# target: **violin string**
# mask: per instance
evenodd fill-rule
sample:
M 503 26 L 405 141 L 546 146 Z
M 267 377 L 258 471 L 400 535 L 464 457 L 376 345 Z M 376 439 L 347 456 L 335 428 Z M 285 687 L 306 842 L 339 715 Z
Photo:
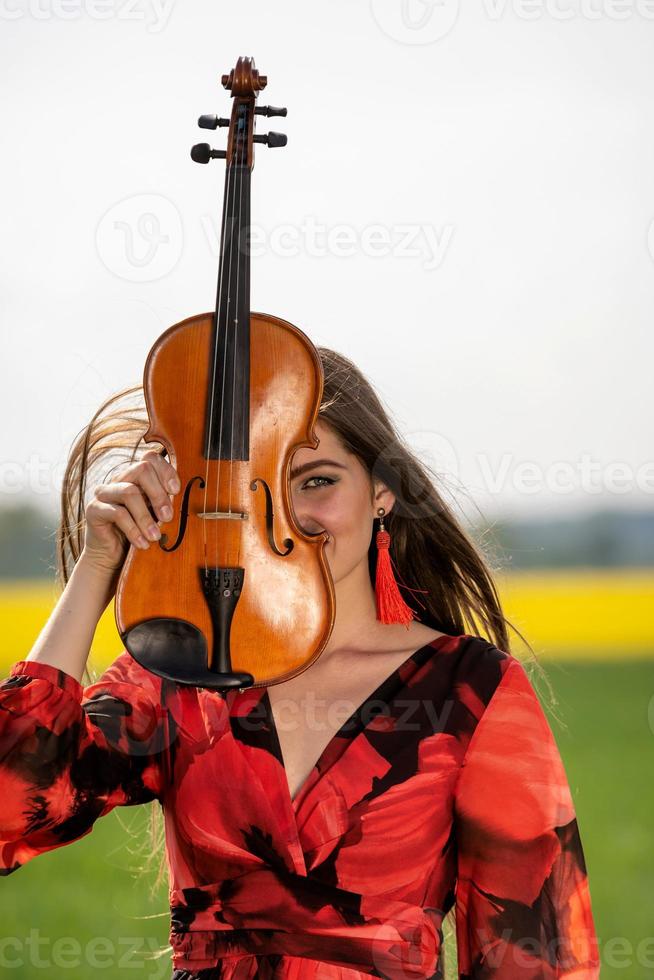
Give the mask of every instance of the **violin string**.
M 223 368 L 222 372 L 220 430 L 217 469 L 215 512 L 219 511 L 219 499 L 220 479 L 223 458 L 222 453 L 223 418 L 224 413 L 226 382 L 226 359 L 229 335 L 231 327 L 232 287 L 234 221 L 238 230 L 238 216 L 234 220 L 234 205 L 236 198 L 236 186 L 238 179 L 239 129 L 239 119 L 237 115 L 234 136 L 234 146 L 229 176 L 226 206 L 232 218 L 232 223 L 229 230 L 229 256 L 227 260 L 227 295 L 225 309 L 225 328 L 223 342 Z M 218 567 L 218 544 L 221 527 L 221 522 L 218 518 L 215 522 L 215 537 L 216 571 Z M 228 491 L 228 512 L 231 512 L 231 487 Z M 236 170 L 234 180 L 232 180 L 232 170 Z M 233 187 L 233 199 L 229 198 Z M 234 377 L 231 384 L 234 385 Z M 232 342 L 235 343 L 235 337 Z
M 228 508 L 227 513 L 231 514 L 231 492 L 234 420 L 233 410 L 234 406 L 236 349 L 238 333 L 238 272 L 239 268 L 238 247 L 234 249 L 234 244 L 238 245 L 240 230 L 240 214 L 235 208 L 237 189 L 241 183 L 241 172 L 239 166 L 239 156 L 242 152 L 242 139 L 244 110 L 241 106 L 241 115 L 237 120 L 232 165 L 235 169 L 235 176 L 233 182 L 230 177 L 228 195 L 229 211 L 232 216 L 232 224 L 229 235 L 229 256 L 227 262 L 227 297 L 225 315 L 225 332 L 223 352 L 223 368 L 221 398 L 221 422 L 219 442 L 218 478 L 217 482 L 215 511 L 218 511 L 219 504 L 218 497 L 223 458 L 222 454 L 223 412 L 225 400 L 227 339 L 231 331 L 233 348 L 232 387 L 232 416 L 230 420 L 230 468 L 228 482 Z M 237 316 L 232 319 L 232 272 L 235 266 L 236 282 L 234 300 L 234 307 Z M 221 526 L 217 520 L 215 530 L 215 538 L 216 556 L 218 556 L 218 542 Z M 230 194 L 233 186 L 233 196 L 230 201 Z M 236 251 L 236 261 L 234 262 L 234 251 Z M 235 327 L 231 325 L 234 318 Z
M 220 330 L 223 295 L 223 283 L 226 247 L 226 232 L 231 183 L 232 168 L 227 161 L 227 181 L 224 199 L 221 234 L 222 254 L 221 252 L 216 311 L 216 326 L 214 342 L 214 356 L 212 370 L 212 384 L 209 408 L 209 428 L 205 474 L 205 479 L 203 511 L 208 513 L 207 502 L 209 479 L 209 472 L 210 452 L 214 415 L 217 357 L 220 339 Z M 220 478 L 220 464 L 224 394 L 224 382 L 221 394 L 221 406 L 218 463 L 218 475 L 216 493 L 216 504 L 214 510 L 218 511 L 218 502 Z M 205 558 L 205 574 L 208 570 L 206 518 L 202 521 Z M 225 371 L 226 343 L 223 350 L 223 380 Z M 228 320 L 226 311 L 225 320 L 226 329 Z
M 239 148 L 237 143 L 237 180 L 239 191 L 239 201 L 237 214 L 236 243 L 236 249 L 237 253 L 236 264 L 235 310 L 233 352 L 232 379 L 231 441 L 230 448 L 230 465 L 228 511 L 231 515 L 231 501 L 233 474 L 234 448 L 234 423 L 236 364 L 236 353 L 238 344 L 239 328 L 239 289 L 241 248 L 242 189 L 244 172 L 242 162 L 238 160 Z M 242 134 L 247 133 L 249 126 L 249 122 L 247 118 L 247 112 L 244 106 Z M 248 310 L 243 310 L 244 314 L 248 316 Z M 243 149 L 241 140 L 241 154 Z

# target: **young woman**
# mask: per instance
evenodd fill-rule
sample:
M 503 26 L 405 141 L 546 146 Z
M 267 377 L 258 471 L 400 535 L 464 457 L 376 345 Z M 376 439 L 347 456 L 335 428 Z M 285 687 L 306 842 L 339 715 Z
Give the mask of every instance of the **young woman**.
M 114 482 L 100 483 L 84 508 L 88 470 L 125 439 L 134 451 L 148 423 L 125 415 L 96 416 L 73 449 L 65 477 L 59 560 L 64 592 L 32 650 L 0 686 L 0 867 L 9 875 L 37 855 L 83 837 L 112 807 L 158 800 L 165 820 L 174 980 L 269 978 L 442 978 L 444 916 L 453 915 L 460 979 L 598 978 L 599 962 L 587 874 L 573 802 L 556 742 L 522 662 L 510 654 L 507 626 L 487 563 L 447 507 L 432 477 L 403 442 L 369 383 L 347 358 L 320 347 L 326 379 L 315 448 L 299 449 L 293 460 L 292 499 L 297 521 L 307 532 L 328 531 L 326 552 L 336 591 L 336 620 L 328 644 L 314 664 L 288 682 L 226 694 L 175 685 L 141 668 L 125 650 L 91 686 L 81 684 L 96 624 L 111 598 L 129 545 L 147 549 L 170 518 L 170 503 L 180 488 L 174 468 L 153 449 L 124 469 Z M 393 565 L 413 615 L 411 622 L 381 622 L 375 590 L 379 517 L 389 533 Z

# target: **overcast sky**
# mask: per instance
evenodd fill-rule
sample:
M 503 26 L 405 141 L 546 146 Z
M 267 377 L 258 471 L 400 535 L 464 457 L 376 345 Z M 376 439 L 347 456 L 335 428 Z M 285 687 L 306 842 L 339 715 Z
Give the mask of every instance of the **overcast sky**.
M 188 155 L 194 141 L 225 147 L 225 129 L 208 134 L 195 126 L 199 113 L 230 114 L 232 101 L 219 82 L 240 55 L 252 55 L 269 82 L 258 103 L 289 107 L 287 119 L 258 119 L 258 133 L 272 129 L 289 134 L 286 149 L 258 148 L 252 180 L 252 218 L 260 245 L 252 261 L 252 309 L 287 318 L 315 342 L 343 351 L 363 369 L 422 458 L 442 473 L 464 511 L 470 508 L 458 487 L 487 515 L 546 516 L 653 506 L 654 118 L 654 0 L 476 0 L 460 6 L 453 0 L 353 0 L 215 3 L 188 0 L 0 0 L 2 281 L 1 500 L 8 505 L 25 496 L 44 507 L 55 507 L 67 453 L 75 436 L 108 394 L 140 381 L 147 352 L 168 325 L 213 307 L 224 162 L 196 166 Z

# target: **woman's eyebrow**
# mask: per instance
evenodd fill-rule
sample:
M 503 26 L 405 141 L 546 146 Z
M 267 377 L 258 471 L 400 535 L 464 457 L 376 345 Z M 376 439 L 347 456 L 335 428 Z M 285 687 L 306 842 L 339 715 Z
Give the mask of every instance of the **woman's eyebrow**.
M 347 469 L 347 467 L 335 461 L 327 459 L 322 459 L 310 462 L 301 465 L 291 471 L 291 480 L 301 475 L 305 472 L 320 466 L 329 465 L 343 469 Z

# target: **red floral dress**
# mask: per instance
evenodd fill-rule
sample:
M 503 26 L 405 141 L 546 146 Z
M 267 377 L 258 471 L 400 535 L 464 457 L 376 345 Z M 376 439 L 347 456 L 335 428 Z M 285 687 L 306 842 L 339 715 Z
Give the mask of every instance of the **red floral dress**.
M 174 980 L 291 978 L 355 980 L 363 976 L 408 980 L 442 977 L 442 920 L 455 905 L 459 977 L 489 980 L 595 980 L 599 975 L 599 959 L 585 862 L 571 794 L 554 737 L 522 663 L 482 638 L 443 635 L 414 653 L 367 698 L 330 741 L 295 799 L 291 798 L 269 698 L 265 687 L 226 694 L 179 686 L 146 671 L 124 651 L 96 683 L 86 688 L 65 672 L 35 661 L 19 661 L 0 685 L 0 870 L 7 876 L 38 855 L 81 838 L 113 807 L 158 800 L 165 814 Z

